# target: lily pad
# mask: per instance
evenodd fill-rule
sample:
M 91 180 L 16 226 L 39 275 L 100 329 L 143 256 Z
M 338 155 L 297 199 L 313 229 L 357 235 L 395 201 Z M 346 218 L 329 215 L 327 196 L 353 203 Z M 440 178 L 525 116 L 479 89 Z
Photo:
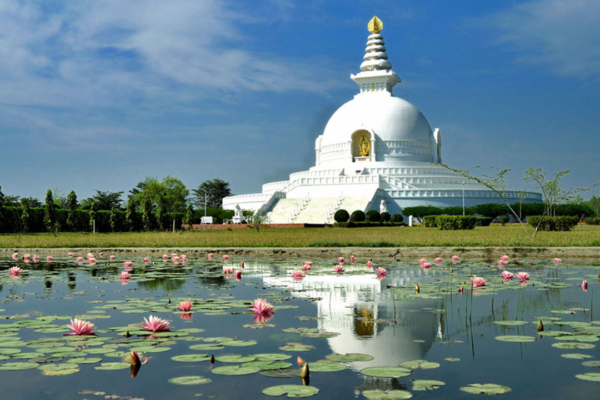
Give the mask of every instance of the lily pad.
M 246 363 L 251 362 L 256 360 L 257 359 L 253 356 L 249 355 L 244 356 L 240 355 L 222 355 L 224 356 L 220 356 L 216 357 L 216 360 L 220 362 L 229 363 Z
M 338 362 L 364 362 L 373 360 L 373 357 L 371 355 L 358 353 L 350 353 L 346 354 L 333 354 L 326 356 L 327 359 Z
M 579 360 L 583 359 L 592 358 L 592 356 L 590 355 L 578 353 L 564 353 L 566 354 L 561 354 L 561 357 L 569 359 L 575 359 Z
M 112 363 L 103 363 L 95 367 L 93 367 L 97 370 L 117 370 L 126 369 L 130 368 L 130 363 L 114 362 Z
M 529 324 L 529 322 L 523 321 L 519 321 L 515 320 L 513 321 L 509 320 L 505 321 L 500 320 L 498 321 L 494 321 L 495 324 L 506 326 L 516 326 L 525 325 Z
M 445 383 L 441 381 L 433 380 L 413 380 L 412 382 L 413 388 L 411 388 L 415 391 L 423 391 L 437 389 L 440 387 L 445 385 Z
M 281 350 L 286 351 L 306 351 L 314 349 L 314 346 L 302 344 L 303 343 L 288 343 L 278 348 Z
M 369 367 L 359 371 L 364 375 L 377 377 L 388 378 L 395 378 L 404 377 L 410 375 L 412 371 L 409 369 L 401 367 Z
M 185 355 L 180 355 L 171 357 L 172 360 L 182 362 L 201 362 L 208 361 L 210 358 L 208 354 L 183 354 Z
M 456 362 L 460 361 L 460 358 L 446 358 L 443 360 L 450 362 Z
M 211 343 L 207 344 L 199 344 L 190 346 L 190 349 L 195 350 L 218 350 L 223 349 L 224 346 L 220 344 L 216 343 Z
M 407 368 L 412 370 L 421 369 L 432 369 L 440 367 L 439 363 L 424 361 L 426 360 L 412 360 L 414 361 L 409 361 L 401 363 L 398 365 L 401 367 Z
M 233 340 L 235 341 L 230 341 L 220 342 L 220 344 L 224 346 L 237 347 L 242 347 L 256 345 L 258 341 L 253 340 L 247 341 L 237 340 Z
M 317 394 L 320 390 L 315 387 L 311 386 L 295 385 L 281 385 L 269 387 L 263 390 L 263 394 L 276 397 L 281 395 L 287 394 L 287 397 L 293 397 L 297 398 L 304 397 L 309 397 Z
M 59 369 L 53 370 L 52 369 L 48 370 L 44 370 L 43 369 L 42 374 L 48 376 L 61 376 L 74 374 L 80 372 L 80 368 L 74 368 L 74 366 L 72 366 L 72 368 Z
M 582 363 L 583 366 L 592 367 L 600 367 L 600 361 L 596 360 L 591 360 L 593 361 L 587 361 Z
M 506 393 L 512 391 L 509 387 L 501 385 L 495 384 L 487 383 L 485 384 L 470 384 L 465 387 L 461 387 L 460 390 L 469 393 L 476 394 L 497 395 Z
M 258 360 L 263 360 L 280 361 L 289 359 L 293 356 L 289 355 L 280 353 L 262 353 L 258 354 L 254 354 L 253 356 Z
M 0 370 L 10 371 L 23 370 L 33 369 L 38 367 L 39 365 L 38 363 L 30 362 L 12 362 L 10 363 L 6 363 L 0 364 Z
M 197 385 L 204 384 L 212 382 L 212 380 L 208 378 L 205 378 L 201 376 L 181 376 L 183 377 L 178 377 L 169 379 L 168 382 L 173 384 L 180 385 Z
M 309 366 L 311 372 L 335 372 L 347 369 L 346 365 L 334 362 L 316 362 L 314 363 L 310 363 Z
M 274 378 L 296 378 L 300 377 L 301 371 L 301 369 L 284 368 L 286 369 L 269 370 L 265 370 L 260 372 L 261 375 Z
M 66 363 L 73 364 L 90 364 L 97 363 L 102 361 L 102 358 L 94 357 L 91 357 L 87 358 L 73 358 L 66 361 Z
M 511 335 L 508 335 L 504 336 L 498 336 L 494 339 L 501 341 L 508 342 L 521 342 L 519 343 L 533 342 L 537 339 L 536 338 L 531 336 Z
M 600 382 L 600 373 L 595 372 L 593 373 L 587 373 L 575 375 L 576 378 L 589 381 Z
M 240 375 L 247 375 L 255 373 L 260 371 L 260 368 L 255 366 L 243 367 L 245 366 L 234 365 L 236 366 L 227 366 L 217 367 L 212 370 L 212 373 L 223 375 L 231 375 L 235 376 Z
M 561 349 L 591 349 L 596 347 L 595 345 L 588 343 L 572 342 L 574 343 L 568 342 L 566 343 L 554 343 L 553 342 L 552 347 L 560 348 Z
M 362 392 L 365 397 L 371 400 L 396 400 L 409 399 L 413 397 L 412 393 L 402 390 L 391 390 L 387 391 L 377 390 L 367 390 Z

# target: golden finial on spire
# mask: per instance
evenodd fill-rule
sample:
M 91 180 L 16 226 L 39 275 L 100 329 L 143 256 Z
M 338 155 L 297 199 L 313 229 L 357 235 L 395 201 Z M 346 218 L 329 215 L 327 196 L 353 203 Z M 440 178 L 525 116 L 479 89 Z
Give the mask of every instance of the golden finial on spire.
M 383 28 L 383 24 L 381 20 L 378 17 L 374 16 L 370 21 L 368 24 L 368 29 L 372 34 L 379 33 Z

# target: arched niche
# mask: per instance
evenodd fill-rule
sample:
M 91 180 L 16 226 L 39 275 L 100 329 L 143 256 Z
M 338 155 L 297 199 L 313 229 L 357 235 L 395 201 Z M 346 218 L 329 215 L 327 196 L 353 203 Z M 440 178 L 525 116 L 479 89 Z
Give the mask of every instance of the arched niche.
M 353 161 L 375 161 L 374 154 L 375 140 L 373 133 L 365 129 L 361 129 L 354 132 L 351 137 L 352 141 L 352 153 Z

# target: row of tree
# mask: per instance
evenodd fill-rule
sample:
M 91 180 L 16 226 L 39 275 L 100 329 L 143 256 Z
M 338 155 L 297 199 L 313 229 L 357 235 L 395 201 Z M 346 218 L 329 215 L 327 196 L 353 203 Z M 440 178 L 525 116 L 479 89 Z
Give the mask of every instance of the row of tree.
M 94 196 L 79 201 L 74 190 L 65 196 L 57 189 L 53 191 L 48 189 L 43 203 L 38 199 L 4 195 L 0 186 L 0 232 L 5 233 L 50 231 L 55 233 L 59 231 L 89 231 L 95 226 L 98 231 L 114 231 L 166 230 L 174 225 L 179 228 L 182 223 L 198 223 L 201 215 L 212 216 L 216 223 L 233 216 L 233 211 L 226 211 L 221 208 L 223 198 L 232 195 L 228 182 L 219 179 L 207 180 L 197 188 L 189 191 L 179 179 L 168 176 L 161 181 L 149 177 L 130 190 L 126 201 L 123 200 L 123 192 L 111 192 L 97 190 Z

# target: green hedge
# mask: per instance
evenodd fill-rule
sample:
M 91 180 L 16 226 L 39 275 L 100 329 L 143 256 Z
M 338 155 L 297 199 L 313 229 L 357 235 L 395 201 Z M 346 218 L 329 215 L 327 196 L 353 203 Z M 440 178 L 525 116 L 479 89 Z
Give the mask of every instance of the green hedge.
M 391 222 L 399 223 L 403 222 L 403 216 L 400 214 L 393 214 L 390 219 Z
M 377 222 L 381 221 L 381 215 L 378 211 L 374 210 L 368 210 L 366 214 L 366 220 L 370 222 Z
M 339 209 L 341 210 L 337 210 L 334 215 L 334 220 L 339 223 L 340 222 L 346 222 L 348 221 L 350 217 L 349 213 L 345 210 L 343 209 Z
M 476 216 L 477 220 L 476 226 L 480 226 L 485 227 L 490 226 L 491 223 L 493 219 L 490 217 L 477 217 Z
M 435 228 L 437 227 L 437 223 L 436 220 L 437 216 L 435 215 L 429 215 L 423 217 L 423 223 L 424 227 L 429 228 Z
M 359 210 L 355 210 L 351 215 L 350 220 L 352 222 L 364 222 L 366 219 L 366 215 L 363 211 Z
M 600 225 L 600 218 L 586 218 L 584 221 L 586 224 L 593 225 Z
M 381 212 L 381 221 L 384 222 L 390 222 L 391 220 L 391 214 L 387 212 L 383 212 L 382 214 Z M 396 222 L 400 222 L 402 221 L 398 221 Z
M 383 222 L 354 222 L 346 222 L 334 223 L 333 226 L 335 228 L 350 228 L 371 227 L 398 227 L 405 226 L 405 223 Z
M 554 217 L 544 216 L 528 216 L 527 221 L 529 225 L 535 228 L 539 225 L 539 230 L 546 231 L 570 231 L 572 227 L 576 226 L 580 218 L 573 216 L 558 216 Z
M 474 229 L 477 223 L 477 218 L 473 216 L 437 216 L 435 220 L 437 225 L 440 230 L 465 230 Z

